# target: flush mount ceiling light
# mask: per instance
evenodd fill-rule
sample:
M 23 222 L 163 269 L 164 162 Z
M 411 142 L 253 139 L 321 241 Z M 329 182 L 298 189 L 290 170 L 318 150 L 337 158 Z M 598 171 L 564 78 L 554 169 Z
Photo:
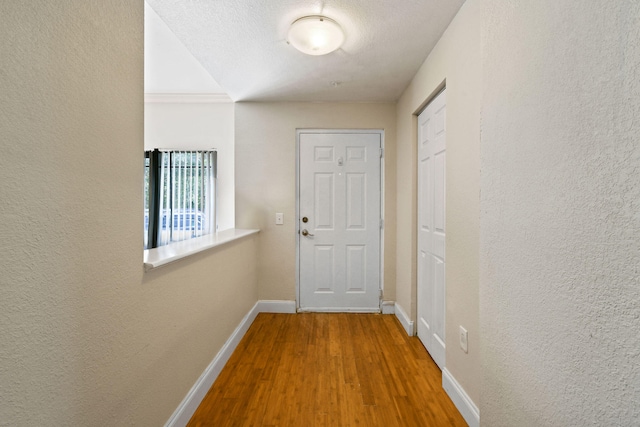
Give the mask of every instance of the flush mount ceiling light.
M 310 55 L 324 55 L 334 51 L 340 47 L 344 41 L 345 36 L 339 24 L 335 21 L 327 17 L 315 15 L 302 17 L 292 23 L 288 33 L 288 42 L 301 52 Z

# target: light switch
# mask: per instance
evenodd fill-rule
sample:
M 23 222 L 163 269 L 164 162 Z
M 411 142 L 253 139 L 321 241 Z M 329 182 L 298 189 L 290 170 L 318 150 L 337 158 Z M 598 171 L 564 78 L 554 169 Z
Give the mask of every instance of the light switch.
M 463 327 L 459 325 L 459 336 L 460 346 L 462 350 L 466 353 L 468 353 L 468 334 L 467 330 Z
M 283 213 L 276 213 L 276 217 L 275 222 L 276 225 L 283 225 L 284 221 Z

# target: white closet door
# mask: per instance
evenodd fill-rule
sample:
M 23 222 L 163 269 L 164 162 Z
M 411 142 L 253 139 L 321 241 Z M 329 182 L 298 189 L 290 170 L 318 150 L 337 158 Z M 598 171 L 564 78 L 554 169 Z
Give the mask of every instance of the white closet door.
M 418 281 L 417 289 L 418 299 L 418 336 L 441 370 L 445 367 L 445 228 L 446 152 L 446 94 L 444 89 L 426 108 L 419 116 L 418 145 Z

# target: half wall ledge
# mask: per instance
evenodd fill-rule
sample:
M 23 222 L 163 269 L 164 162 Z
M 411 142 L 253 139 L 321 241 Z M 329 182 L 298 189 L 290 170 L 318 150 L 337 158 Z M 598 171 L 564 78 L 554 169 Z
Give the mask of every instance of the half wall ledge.
M 144 250 L 144 257 L 143 259 L 145 271 L 149 271 L 167 264 L 212 248 L 218 247 L 231 242 L 259 232 L 259 229 L 237 229 L 233 228 L 208 235 L 179 242 L 173 243 L 156 248 Z

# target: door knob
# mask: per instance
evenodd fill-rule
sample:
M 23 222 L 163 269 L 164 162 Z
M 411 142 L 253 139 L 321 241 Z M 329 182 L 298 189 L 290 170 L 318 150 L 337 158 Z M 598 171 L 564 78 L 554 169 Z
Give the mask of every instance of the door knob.
M 303 229 L 301 232 L 302 235 L 305 236 L 314 236 L 313 234 L 309 233 L 307 229 Z

